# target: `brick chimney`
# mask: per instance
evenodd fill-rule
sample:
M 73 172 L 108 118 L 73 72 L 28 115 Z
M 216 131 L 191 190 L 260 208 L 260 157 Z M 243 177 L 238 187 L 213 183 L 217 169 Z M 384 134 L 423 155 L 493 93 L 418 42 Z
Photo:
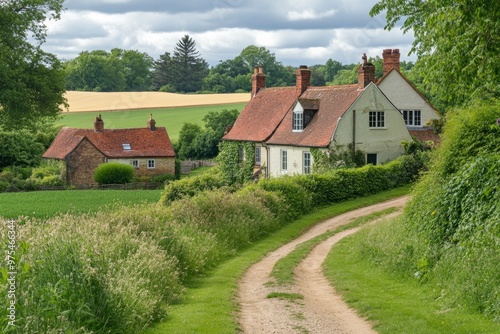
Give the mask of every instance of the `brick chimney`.
M 152 118 L 152 114 L 150 114 L 150 118 L 147 123 L 148 129 L 149 127 L 151 131 L 155 131 L 156 129 L 155 125 L 156 123 L 154 119 Z
M 252 76 L 252 88 L 251 97 L 253 98 L 261 89 L 265 88 L 265 75 L 263 72 L 263 68 L 264 67 L 260 66 L 254 68 L 254 73 Z
M 386 49 L 384 50 L 383 51 L 383 75 L 385 75 L 393 68 L 399 71 L 400 69 L 400 56 L 399 49 Z
M 95 132 L 102 132 L 104 129 L 104 123 L 101 117 L 101 115 L 100 115 L 96 117 L 94 123 L 94 128 Z
M 363 89 L 371 82 L 376 82 L 375 75 L 375 66 L 367 61 L 367 57 L 365 53 L 364 52 L 362 59 L 363 59 L 363 63 L 359 65 L 358 70 L 358 84 L 361 89 Z
M 304 65 L 300 65 L 296 72 L 296 95 L 299 96 L 306 90 L 309 85 L 310 87 L 311 75 L 311 70 L 310 70 Z

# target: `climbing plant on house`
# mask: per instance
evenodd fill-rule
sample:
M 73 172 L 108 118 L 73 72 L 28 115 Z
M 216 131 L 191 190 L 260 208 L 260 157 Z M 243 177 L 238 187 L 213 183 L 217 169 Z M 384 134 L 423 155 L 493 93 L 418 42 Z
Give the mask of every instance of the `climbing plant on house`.
M 221 171 L 226 182 L 230 184 L 237 183 L 243 183 L 252 179 L 253 177 L 253 170 L 255 158 L 255 144 L 251 142 L 228 141 L 224 141 L 219 144 L 220 152 L 217 159 L 219 163 Z

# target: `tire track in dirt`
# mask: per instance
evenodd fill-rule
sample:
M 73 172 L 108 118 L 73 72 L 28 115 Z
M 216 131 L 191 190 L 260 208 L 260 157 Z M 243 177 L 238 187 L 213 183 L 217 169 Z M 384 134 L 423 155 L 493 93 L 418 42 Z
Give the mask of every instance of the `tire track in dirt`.
M 239 321 L 244 333 L 252 334 L 287 333 L 326 333 L 353 334 L 376 333 L 369 322 L 361 318 L 343 302 L 324 276 L 322 270 L 322 264 L 332 246 L 345 236 L 355 233 L 358 229 L 352 229 L 341 232 L 321 243 L 303 260 L 295 270 L 296 280 L 295 285 L 288 287 L 277 287 L 269 286 L 270 274 L 276 262 L 289 253 L 298 245 L 303 242 L 364 216 L 393 207 L 402 208 L 407 200 L 406 196 L 356 210 L 334 217 L 316 225 L 298 238 L 284 245 L 267 255 L 260 261 L 249 268 L 240 281 L 238 292 L 238 301 L 240 306 Z M 303 300 L 290 301 L 273 298 L 266 298 L 268 293 L 279 292 L 298 293 L 304 296 Z

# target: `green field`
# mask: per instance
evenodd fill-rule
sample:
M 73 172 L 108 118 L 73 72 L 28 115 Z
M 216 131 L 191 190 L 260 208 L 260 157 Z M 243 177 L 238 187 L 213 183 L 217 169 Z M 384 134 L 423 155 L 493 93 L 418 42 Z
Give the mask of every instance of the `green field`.
M 15 218 L 22 216 L 41 218 L 48 218 L 57 214 L 72 213 L 85 213 L 105 210 L 115 204 L 127 204 L 152 203 L 158 201 L 163 189 L 157 190 L 77 190 L 22 192 L 14 193 L 0 193 L 0 217 L 9 218 Z
M 233 109 L 242 110 L 246 103 L 231 104 L 203 106 L 171 108 L 146 109 L 118 111 L 98 112 L 63 113 L 62 118 L 58 123 L 68 127 L 79 128 L 92 128 L 95 117 L 101 114 L 106 128 L 112 129 L 121 128 L 131 128 L 146 127 L 147 121 L 152 113 L 158 127 L 166 127 L 170 138 L 173 142 L 177 140 L 181 129 L 184 123 L 194 123 L 203 126 L 203 118 L 209 111 L 220 111 L 224 109 L 230 110 Z

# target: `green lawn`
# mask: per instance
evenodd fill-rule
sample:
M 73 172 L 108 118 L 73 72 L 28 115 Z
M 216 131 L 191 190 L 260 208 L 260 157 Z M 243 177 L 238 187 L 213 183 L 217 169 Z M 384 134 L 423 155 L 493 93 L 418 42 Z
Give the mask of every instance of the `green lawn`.
M 0 217 L 11 218 L 16 218 L 20 216 L 24 216 L 40 218 L 47 218 L 57 214 L 70 212 L 75 213 L 79 213 L 94 212 L 100 210 L 105 210 L 114 204 L 126 204 L 153 203 L 158 201 L 163 190 L 72 190 L 50 191 L 21 192 L 15 193 L 0 193 Z
M 220 111 L 224 109 L 230 110 L 235 109 L 241 111 L 247 103 L 237 103 L 231 104 L 204 106 L 170 108 L 148 109 L 118 111 L 96 112 L 63 113 L 62 119 L 57 123 L 68 127 L 79 128 L 92 128 L 95 117 L 101 114 L 106 128 L 114 129 L 117 128 L 129 128 L 146 127 L 147 121 L 152 113 L 158 127 L 166 127 L 171 140 L 175 142 L 184 123 L 194 123 L 203 126 L 203 118 L 209 111 Z

